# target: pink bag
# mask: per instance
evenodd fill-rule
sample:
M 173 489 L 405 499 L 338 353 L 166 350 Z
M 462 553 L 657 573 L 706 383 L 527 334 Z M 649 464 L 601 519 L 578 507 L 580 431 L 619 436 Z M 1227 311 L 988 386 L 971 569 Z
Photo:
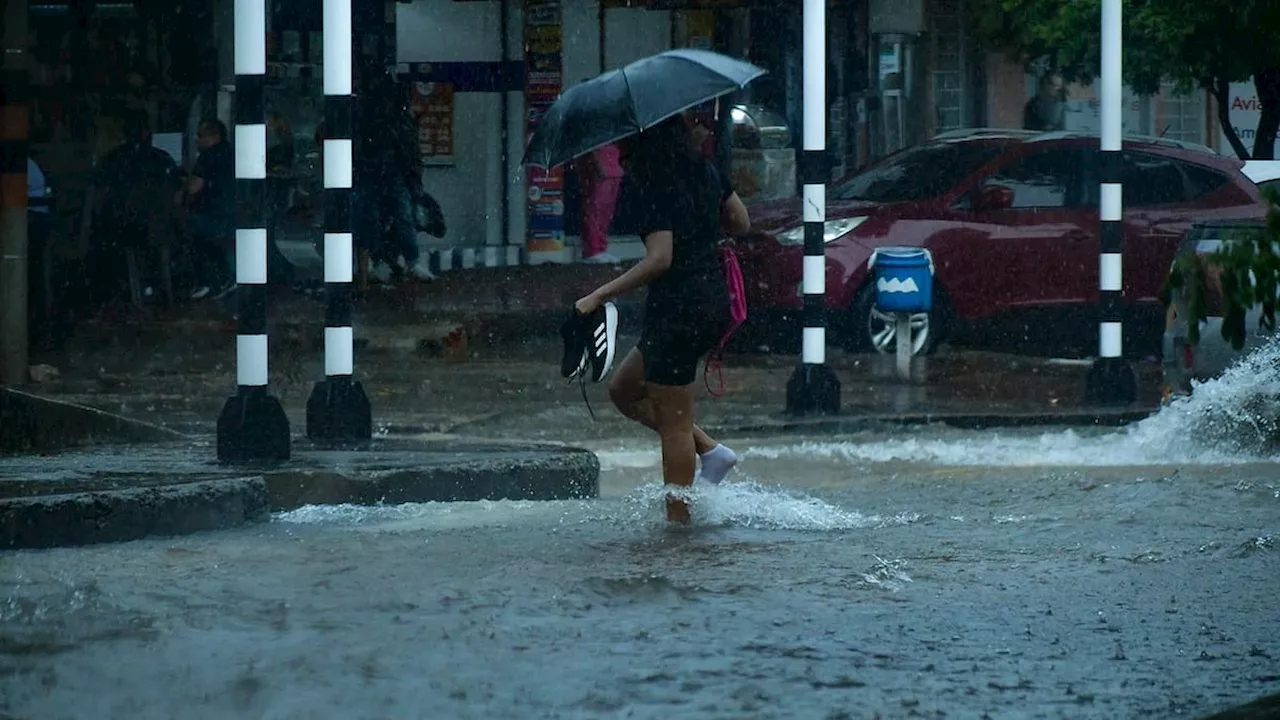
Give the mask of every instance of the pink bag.
M 715 349 L 709 354 L 704 364 L 704 383 L 711 394 L 715 397 L 721 397 L 724 393 L 723 370 L 723 356 L 725 347 L 733 334 L 747 319 L 747 308 L 744 281 L 736 255 L 728 244 L 722 244 L 719 249 L 725 274 L 730 310 L 730 324 Z M 708 375 L 714 362 L 719 379 L 719 391 L 711 388 Z

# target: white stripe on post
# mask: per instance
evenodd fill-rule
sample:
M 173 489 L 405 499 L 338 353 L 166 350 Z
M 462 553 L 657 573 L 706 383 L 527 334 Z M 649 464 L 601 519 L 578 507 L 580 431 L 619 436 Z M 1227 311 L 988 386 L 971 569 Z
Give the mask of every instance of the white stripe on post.
M 1121 30 L 1122 10 L 1120 0 L 1103 0 L 1102 5 L 1100 96 L 1101 146 L 1102 150 L 1120 150 L 1122 139 L 1122 114 L 1123 99 L 1121 73 L 1122 67 L 1122 34 Z
M 235 230 L 235 250 L 236 280 L 237 284 L 256 285 L 267 284 L 267 232 L 265 228 L 243 228 Z
M 1100 221 L 1122 221 L 1122 185 L 1118 183 L 1104 183 L 1100 187 Z
M 1102 253 L 1100 260 L 1100 291 L 1122 291 L 1122 253 Z
M 1100 344 L 1101 356 L 1105 358 L 1118 358 L 1121 356 L 1122 344 L 1122 323 L 1116 322 L 1102 322 L 1100 328 Z
M 354 372 L 354 339 L 352 326 L 344 327 L 325 327 L 324 332 L 324 344 L 325 350 L 324 357 L 325 373 L 326 377 L 339 376 L 351 376 Z
M 237 360 L 237 384 L 246 387 L 265 387 L 268 383 L 268 335 L 238 335 L 236 340 Z
M 806 364 L 825 364 L 825 327 L 804 327 L 803 332 L 802 362 Z
M 826 199 L 826 185 L 808 184 L 803 186 L 803 222 L 825 222 Z
M 324 283 L 349 283 L 353 281 L 353 265 L 352 261 L 353 243 L 353 237 L 351 233 L 325 233 L 323 245 L 324 249 Z
M 267 132 L 265 124 L 237 124 L 234 131 L 235 153 L 235 177 L 241 179 L 265 179 L 267 175 L 266 150 L 267 146 Z
M 235 75 L 266 75 L 266 7 L 265 0 L 234 0 L 234 51 L 233 70 Z
M 351 139 L 336 138 L 324 140 L 323 183 L 323 188 L 353 188 L 353 143 Z
M 354 36 L 352 17 L 352 0 L 324 0 L 322 11 L 323 87 L 323 94 L 341 96 L 352 95 L 352 43 Z
M 803 261 L 803 271 L 802 294 L 825 294 L 825 256 L 804 256 Z

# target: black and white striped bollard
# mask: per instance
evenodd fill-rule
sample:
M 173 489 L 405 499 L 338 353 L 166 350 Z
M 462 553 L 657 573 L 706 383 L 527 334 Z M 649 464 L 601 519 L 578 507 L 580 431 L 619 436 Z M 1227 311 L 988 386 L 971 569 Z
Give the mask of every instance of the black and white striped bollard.
M 354 341 L 352 325 L 353 242 L 352 227 L 352 202 L 354 151 L 352 119 L 352 79 L 353 45 L 352 0 L 323 0 L 323 79 L 325 120 L 328 130 L 324 139 L 323 166 L 324 188 L 324 276 L 326 295 L 324 343 L 324 379 L 316 383 L 308 400 L 306 413 L 307 435 L 309 439 L 335 442 L 356 442 L 370 440 L 372 427 L 370 403 L 361 384 L 354 379 Z
M 1099 163 L 1100 193 L 1099 336 L 1099 354 L 1087 376 L 1087 397 L 1092 402 L 1102 404 L 1130 404 L 1136 399 L 1137 387 L 1136 374 L 1123 356 L 1123 329 L 1124 307 L 1123 287 L 1122 118 L 1122 0 L 1103 0 L 1101 16 L 1101 130 Z
M 235 129 L 234 138 L 237 220 L 235 234 L 235 264 L 238 310 L 236 351 L 237 393 L 227 400 L 217 421 L 217 457 L 222 462 L 239 462 L 288 459 L 290 455 L 290 424 L 278 400 L 268 393 L 268 348 L 266 298 L 267 266 L 267 232 L 265 219 L 266 133 L 264 95 L 263 91 L 266 68 L 266 0 L 234 0 Z
M 826 141 L 826 0 L 803 0 L 803 148 L 800 161 L 800 170 L 803 187 L 804 250 L 802 287 L 803 293 L 803 318 L 802 361 L 788 382 L 786 407 L 787 413 L 799 415 L 815 412 L 831 414 L 839 411 L 841 387 L 837 376 L 825 363 L 825 247 L 824 238 L 827 168 L 825 147 Z

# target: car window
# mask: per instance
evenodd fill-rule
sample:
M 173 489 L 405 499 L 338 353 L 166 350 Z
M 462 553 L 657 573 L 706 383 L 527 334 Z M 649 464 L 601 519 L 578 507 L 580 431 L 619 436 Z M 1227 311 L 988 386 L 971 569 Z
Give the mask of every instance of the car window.
M 981 181 L 979 188 L 991 185 L 1004 185 L 1013 191 L 1012 208 L 1062 208 L 1074 203 L 1070 201 L 1072 182 L 1077 173 L 1079 153 L 1067 150 L 1040 152 L 1024 156 L 995 170 Z
M 1230 180 L 1226 174 L 1192 163 L 1184 162 L 1178 162 L 1177 164 L 1186 176 L 1190 199 L 1202 197 L 1228 184 Z
M 1124 152 L 1121 180 L 1123 184 L 1122 200 L 1124 207 L 1140 207 L 1183 202 L 1189 199 L 1186 179 L 1179 167 L 1177 162 L 1169 158 L 1138 152 Z
M 835 188 L 833 197 L 842 200 L 865 200 L 877 202 L 903 202 L 935 198 L 946 194 L 962 181 L 999 155 L 1004 149 L 1004 145 L 973 142 L 938 142 L 917 146 L 891 156 L 846 180 Z

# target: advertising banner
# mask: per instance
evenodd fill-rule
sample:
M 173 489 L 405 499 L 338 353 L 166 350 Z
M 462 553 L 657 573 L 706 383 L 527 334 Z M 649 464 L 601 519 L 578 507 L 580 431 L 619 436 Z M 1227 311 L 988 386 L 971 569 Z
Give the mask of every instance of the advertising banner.
M 525 7 L 525 81 L 526 139 L 536 128 L 543 114 L 559 96 L 563 87 L 561 6 L 559 0 L 527 0 Z M 527 167 L 527 248 L 531 260 L 536 262 L 538 254 L 560 254 L 564 249 L 564 184 L 563 167 L 548 172 L 540 168 Z
M 1231 83 L 1228 102 L 1229 117 L 1237 135 L 1251 156 L 1253 155 L 1257 127 L 1261 116 L 1261 106 L 1257 96 L 1255 84 L 1251 81 Z M 1219 152 L 1231 156 L 1236 155 L 1225 135 L 1220 128 Z
M 413 82 L 411 108 L 419 133 L 419 152 L 426 166 L 452 166 L 454 162 L 454 88 L 451 83 L 429 82 Z

